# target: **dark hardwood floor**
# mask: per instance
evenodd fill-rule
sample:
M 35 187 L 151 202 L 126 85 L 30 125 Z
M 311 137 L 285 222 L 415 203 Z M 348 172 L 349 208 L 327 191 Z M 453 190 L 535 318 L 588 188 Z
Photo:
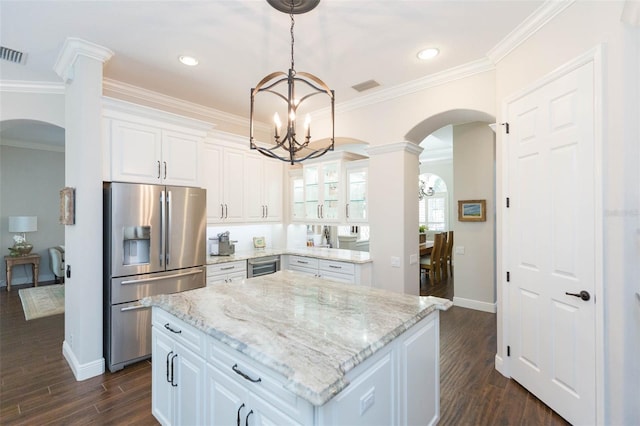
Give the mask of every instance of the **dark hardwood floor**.
M 25 322 L 17 289 L 25 286 L 15 286 L 10 293 L 0 289 L 0 425 L 67 425 L 102 424 L 154 425 L 159 424 L 151 414 L 151 363 L 146 361 L 130 366 L 116 373 L 108 373 L 77 383 L 62 355 L 62 343 L 64 336 L 64 314 Z M 441 425 L 546 425 L 567 424 L 561 418 L 515 382 L 505 378 L 494 370 L 496 338 L 495 315 L 456 307 L 441 313 Z M 453 296 L 453 279 L 425 289 L 425 292 L 438 292 L 439 297 Z

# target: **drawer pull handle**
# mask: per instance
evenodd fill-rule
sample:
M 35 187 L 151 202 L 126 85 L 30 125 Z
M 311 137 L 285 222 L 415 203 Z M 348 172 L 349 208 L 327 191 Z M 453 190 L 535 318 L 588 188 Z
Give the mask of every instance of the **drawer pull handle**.
M 245 419 L 245 426 L 248 426 L 249 424 L 249 417 L 253 414 L 253 410 L 250 410 Z
M 235 364 L 232 366 L 232 370 L 247 380 L 252 381 L 250 382 L 256 383 L 261 382 L 261 378 L 255 379 L 252 378 L 238 368 L 237 364 Z
M 183 332 L 180 330 L 176 330 L 172 328 L 169 324 L 170 323 L 166 323 L 164 326 L 166 329 L 172 332 L 177 334 L 181 334 Z
M 237 413 L 237 426 L 241 426 L 240 421 L 240 415 L 242 408 L 246 407 L 245 406 L 245 404 L 243 402 L 239 407 Z
M 329 265 L 330 268 L 338 269 L 342 269 L 342 267 L 340 266 L 333 265 Z
M 306 261 L 302 261 L 298 260 L 297 263 L 302 264 L 307 264 L 310 262 Z
M 235 268 L 235 266 L 231 266 L 229 267 L 222 267 L 219 269 L 224 270 L 231 270 Z

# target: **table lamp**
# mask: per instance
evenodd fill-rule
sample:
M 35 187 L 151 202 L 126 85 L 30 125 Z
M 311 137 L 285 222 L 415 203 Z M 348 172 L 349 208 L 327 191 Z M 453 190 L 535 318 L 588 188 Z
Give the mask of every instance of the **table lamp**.
M 11 255 L 26 255 L 30 253 L 33 247 L 33 246 L 26 241 L 26 232 L 33 232 L 37 231 L 37 216 L 9 216 L 9 232 L 20 233 L 22 236 L 14 236 L 14 245 L 11 249 Z

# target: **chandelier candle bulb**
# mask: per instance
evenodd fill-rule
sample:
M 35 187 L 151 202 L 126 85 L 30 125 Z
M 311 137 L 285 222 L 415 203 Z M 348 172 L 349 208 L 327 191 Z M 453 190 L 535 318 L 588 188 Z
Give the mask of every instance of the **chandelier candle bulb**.
M 275 133 L 275 139 L 279 138 L 280 130 L 282 124 L 278 114 L 277 112 L 275 113 L 274 114 Z
M 310 114 L 307 114 L 305 118 L 305 126 L 306 138 L 309 139 L 310 137 L 310 125 L 311 119 Z

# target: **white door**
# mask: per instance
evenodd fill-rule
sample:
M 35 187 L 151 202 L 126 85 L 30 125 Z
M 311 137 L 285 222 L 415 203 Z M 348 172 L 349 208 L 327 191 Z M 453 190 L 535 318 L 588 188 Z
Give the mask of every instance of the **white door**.
M 507 269 L 510 273 L 508 327 L 511 376 L 572 424 L 596 424 L 595 320 L 596 186 L 594 111 L 594 70 L 591 62 L 564 74 L 508 104 L 507 115 L 510 131 L 506 136 L 508 155 L 508 195 L 511 203 L 506 213 L 507 227 Z M 588 292 L 589 300 L 577 297 L 581 292 Z

